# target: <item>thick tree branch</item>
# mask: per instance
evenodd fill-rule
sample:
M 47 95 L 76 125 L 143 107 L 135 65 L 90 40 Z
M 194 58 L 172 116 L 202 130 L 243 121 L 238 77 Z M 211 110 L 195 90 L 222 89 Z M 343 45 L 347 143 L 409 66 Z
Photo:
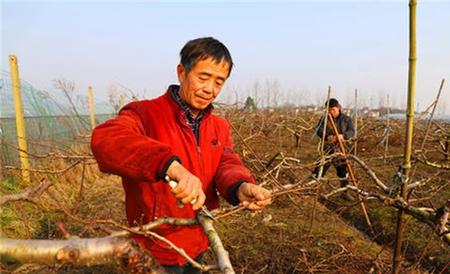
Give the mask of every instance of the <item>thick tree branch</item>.
M 69 263 L 88 266 L 102 264 L 112 264 L 126 269 L 131 273 L 149 273 L 160 274 L 165 273 L 163 269 L 145 248 L 141 246 L 131 239 L 116 237 L 106 237 L 102 238 L 60 240 L 26 240 L 2 239 L 0 247 L 0 256 L 13 259 L 23 263 L 54 264 Z
M 213 220 L 201 214 L 197 214 L 197 218 L 199 222 L 202 226 L 209 240 L 210 247 L 213 251 L 216 258 L 217 263 L 222 273 L 227 274 L 233 274 L 235 273 L 231 264 L 228 252 L 225 249 L 219 237 L 212 224 Z

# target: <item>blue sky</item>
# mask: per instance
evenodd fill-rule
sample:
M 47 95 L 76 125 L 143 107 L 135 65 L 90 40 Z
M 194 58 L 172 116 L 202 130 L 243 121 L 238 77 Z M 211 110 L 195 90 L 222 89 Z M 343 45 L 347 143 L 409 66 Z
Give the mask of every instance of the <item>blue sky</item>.
M 279 90 L 276 96 L 279 102 L 310 103 L 323 102 L 328 85 L 332 85 L 333 95 L 346 104 L 353 104 L 354 88 L 359 90 L 362 104 L 377 106 L 380 99 L 389 94 L 395 107 L 406 103 L 408 58 L 408 1 L 368 2 L 256 2 L 151 2 L 110 2 L 106 1 L 32 2 L 2 1 L 1 8 L 1 70 L 9 70 L 7 60 L 9 53 L 18 55 L 21 77 L 41 89 L 52 90 L 52 80 L 62 78 L 73 80 L 81 92 L 87 91 L 87 86 L 92 85 L 97 93 L 96 101 L 106 100 L 107 91 L 113 85 L 122 85 L 150 98 L 160 95 L 170 83 L 176 83 L 175 69 L 179 60 L 178 53 L 186 41 L 202 36 L 214 36 L 227 45 L 231 52 L 236 66 L 220 97 L 221 101 L 234 101 L 236 96 L 242 101 L 248 94 L 252 95 L 255 83 L 259 83 L 259 99 L 263 98 L 268 88 Z M 417 92 L 416 101 L 421 109 L 431 103 L 435 96 L 442 78 L 450 79 L 450 2 L 419 1 L 418 10 Z M 441 111 L 450 112 L 450 90 L 446 84 L 441 104 Z

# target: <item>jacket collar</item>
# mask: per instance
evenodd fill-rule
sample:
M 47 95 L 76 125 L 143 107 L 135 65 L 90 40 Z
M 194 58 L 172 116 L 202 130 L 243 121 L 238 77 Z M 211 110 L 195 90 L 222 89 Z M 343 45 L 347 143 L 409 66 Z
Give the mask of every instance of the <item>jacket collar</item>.
M 171 107 L 177 115 L 181 116 L 189 123 L 194 121 L 198 122 L 209 116 L 214 108 L 211 103 L 205 110 L 201 110 L 195 119 L 189 107 L 179 94 L 179 90 L 180 86 L 178 85 L 170 85 L 167 90 L 164 96 L 170 103 Z
M 170 102 L 172 107 L 176 112 L 176 113 L 181 115 L 185 117 L 188 121 L 192 119 L 193 120 L 200 120 L 205 117 L 209 116 L 214 108 L 212 104 L 211 104 L 205 109 L 199 112 L 199 113 L 196 118 L 195 118 L 186 102 L 182 100 L 179 92 L 180 90 L 180 85 L 170 85 L 166 92 L 165 96 Z

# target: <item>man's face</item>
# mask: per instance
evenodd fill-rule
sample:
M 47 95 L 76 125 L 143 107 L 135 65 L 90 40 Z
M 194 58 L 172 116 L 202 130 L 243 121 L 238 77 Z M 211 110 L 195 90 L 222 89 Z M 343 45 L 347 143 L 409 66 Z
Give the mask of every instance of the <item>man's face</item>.
M 212 103 L 219 94 L 228 76 L 230 66 L 228 63 L 222 62 L 217 64 L 211 57 L 203 60 L 199 60 L 189 72 L 186 71 L 183 65 L 179 64 L 177 67 L 177 72 L 180 85 L 180 96 L 190 107 L 194 115 L 197 115 L 200 111 L 205 109 L 208 105 Z
M 329 109 L 329 113 L 331 114 L 333 118 L 337 118 L 339 116 L 340 112 L 338 107 L 330 107 Z

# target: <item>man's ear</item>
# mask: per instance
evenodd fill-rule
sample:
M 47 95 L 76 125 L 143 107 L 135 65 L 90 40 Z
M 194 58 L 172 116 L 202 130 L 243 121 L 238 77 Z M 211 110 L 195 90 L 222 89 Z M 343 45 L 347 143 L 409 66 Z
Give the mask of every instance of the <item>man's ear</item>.
M 184 81 L 185 75 L 185 69 L 183 65 L 182 64 L 178 64 L 177 67 L 177 74 L 179 82 L 182 83 Z

